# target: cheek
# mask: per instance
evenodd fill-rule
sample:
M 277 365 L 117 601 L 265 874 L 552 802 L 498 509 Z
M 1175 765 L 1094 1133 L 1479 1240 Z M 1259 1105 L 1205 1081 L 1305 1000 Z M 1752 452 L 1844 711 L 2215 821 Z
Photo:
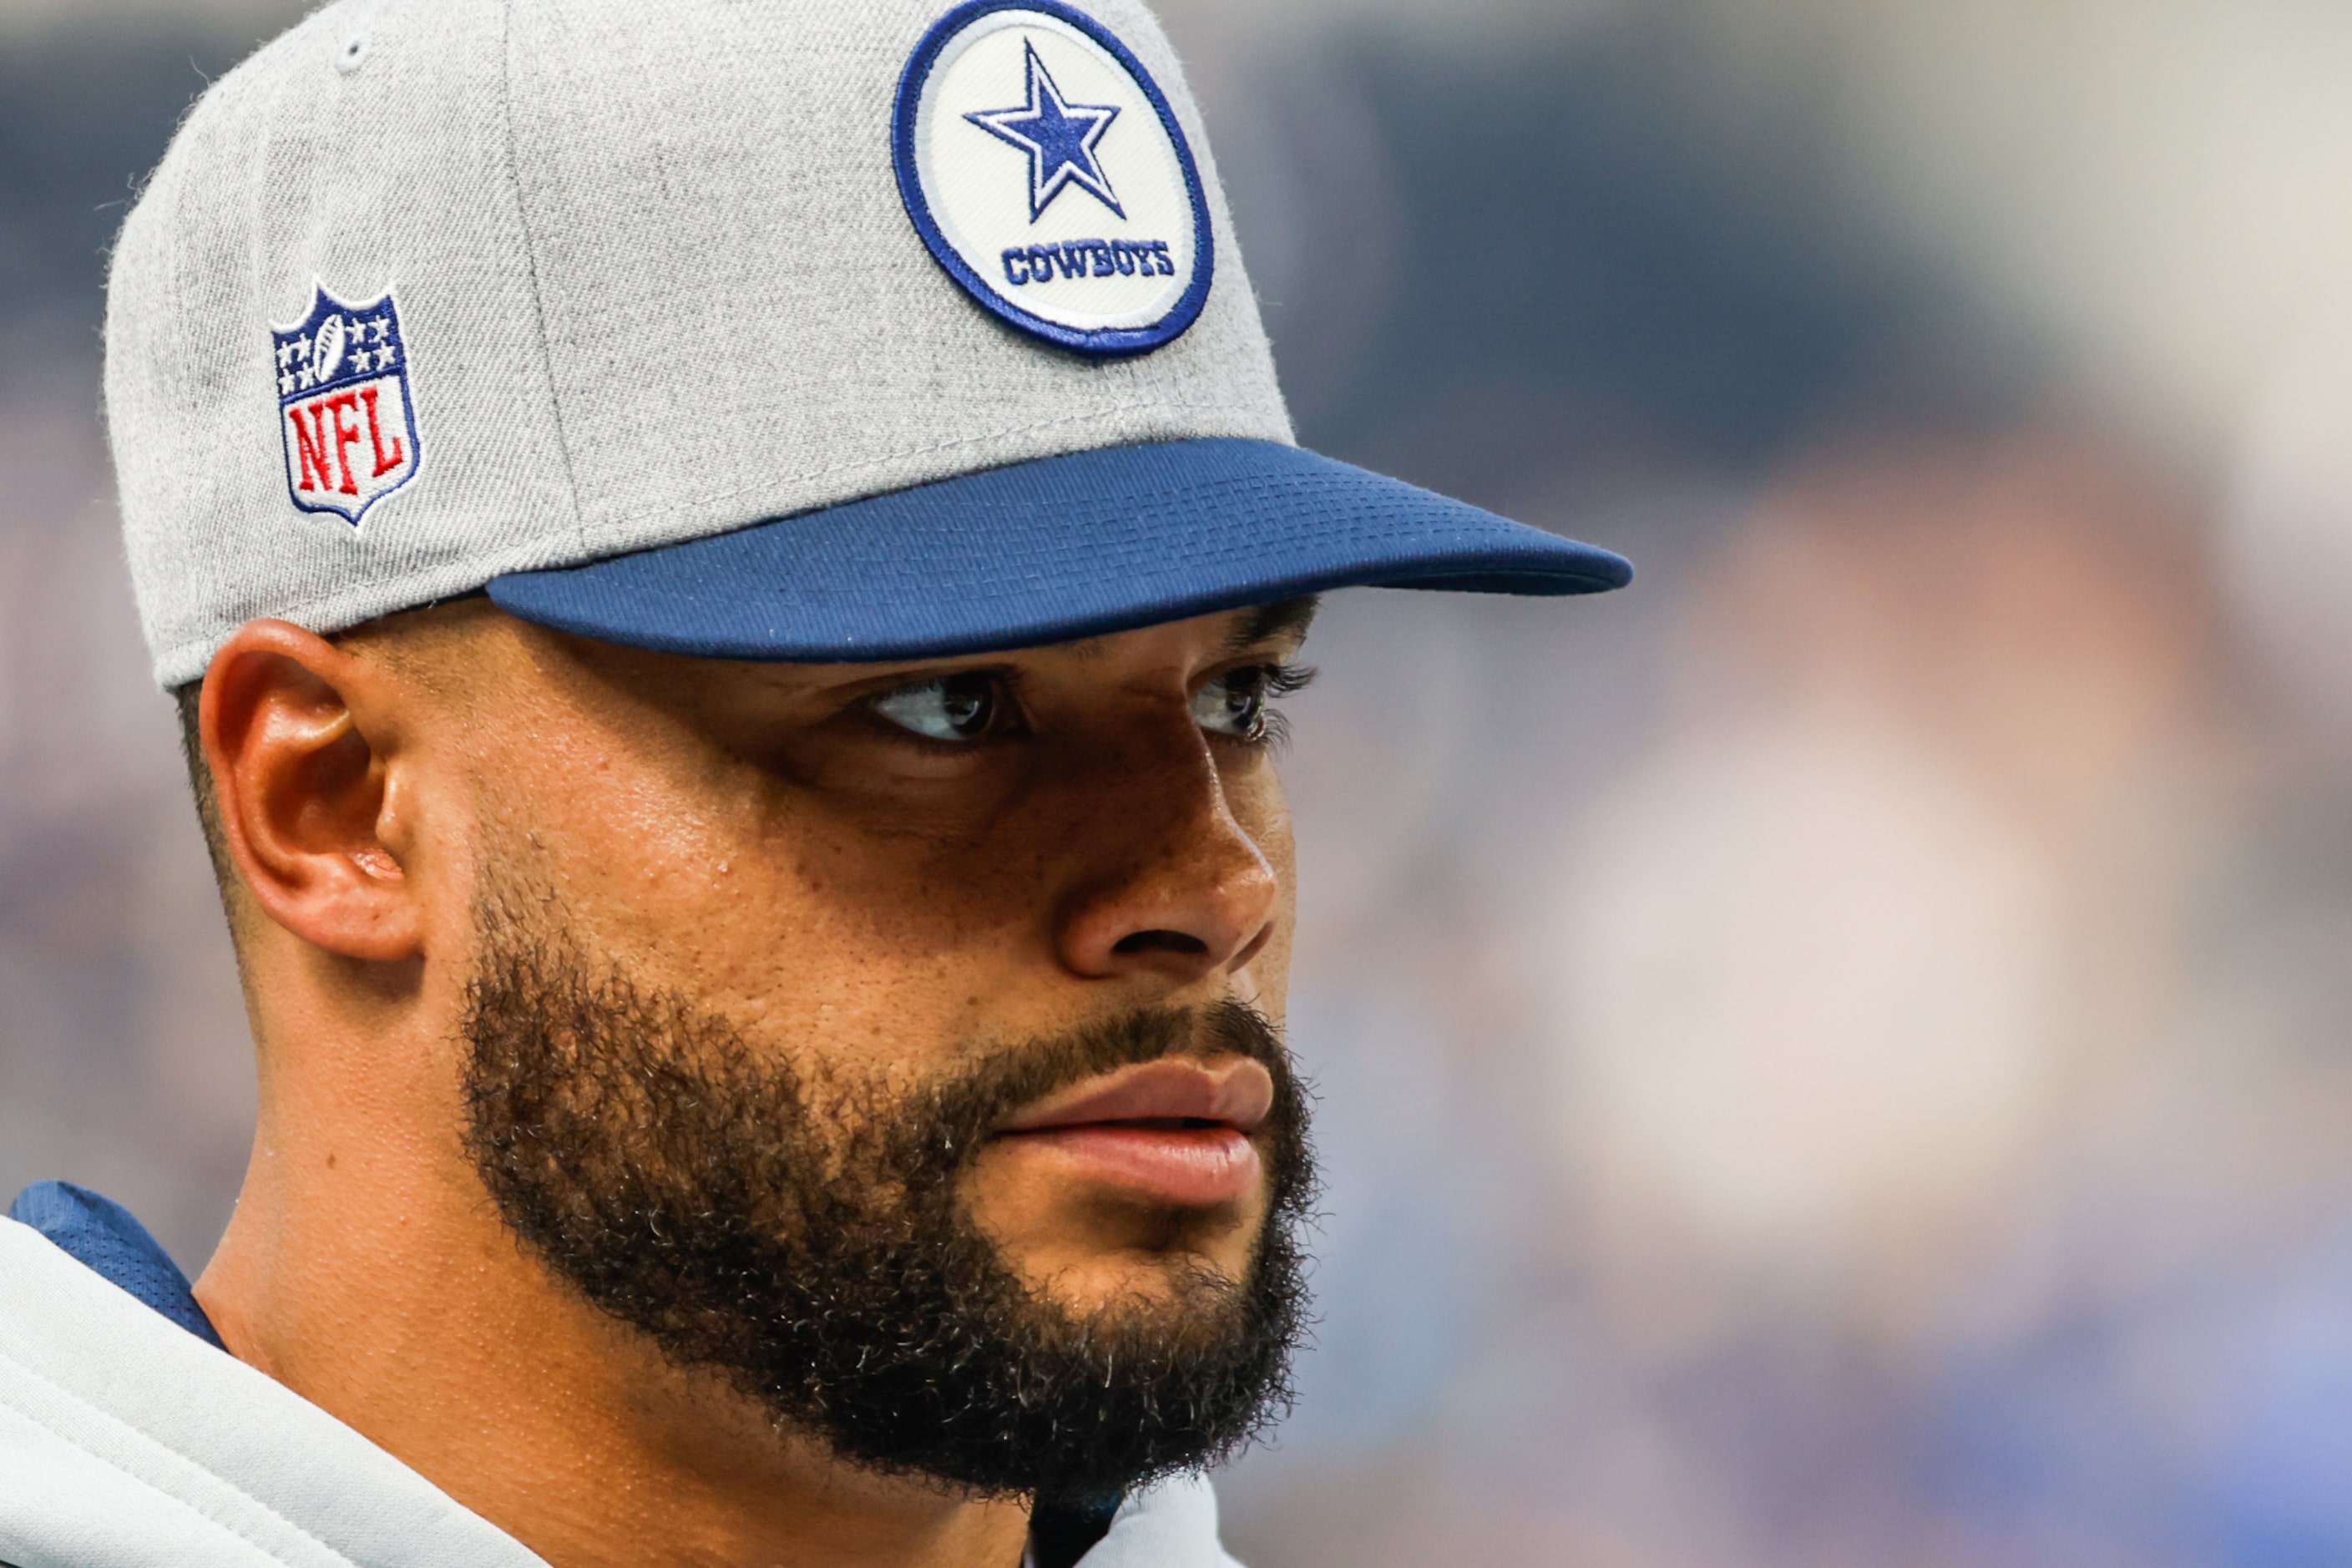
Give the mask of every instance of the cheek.
M 1297 891 L 1296 844 L 1286 802 L 1278 777 L 1270 763 L 1260 763 L 1252 777 L 1228 784 L 1229 803 L 1236 819 L 1271 866 L 1279 888 L 1268 940 L 1241 977 L 1243 995 L 1279 1024 L 1285 1016 L 1287 980 L 1294 943 Z
M 1278 773 L 1268 756 L 1261 752 L 1241 765 L 1221 773 L 1220 781 L 1229 811 L 1241 827 L 1279 873 L 1286 889 L 1291 881 L 1294 844 L 1287 799 Z
M 614 746 L 562 771 L 509 775 L 503 793 L 512 804 L 496 837 L 526 860 L 521 875 L 555 891 L 568 929 L 591 958 L 625 967 L 639 984 L 677 993 L 730 1018 L 751 1038 L 851 1068 L 854 1076 L 936 1071 L 942 1057 L 1013 1004 L 1025 926 L 960 869 L 971 860 L 914 833 L 896 832 L 798 798 L 759 770 Z

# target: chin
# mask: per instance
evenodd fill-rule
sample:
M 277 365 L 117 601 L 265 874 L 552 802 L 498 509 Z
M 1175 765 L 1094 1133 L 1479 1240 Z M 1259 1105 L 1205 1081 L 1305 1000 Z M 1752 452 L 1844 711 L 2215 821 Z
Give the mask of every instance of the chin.
M 1223 1309 L 1245 1283 L 1249 1248 L 1229 1245 L 1212 1247 L 1163 1244 L 1133 1246 L 1077 1259 L 1056 1259 L 1054 1266 L 1039 1268 L 1023 1262 L 1020 1272 L 1036 1283 L 1037 1293 L 1073 1315 L 1084 1317 L 1141 1307 L 1159 1312 L 1192 1307 L 1209 1313 Z

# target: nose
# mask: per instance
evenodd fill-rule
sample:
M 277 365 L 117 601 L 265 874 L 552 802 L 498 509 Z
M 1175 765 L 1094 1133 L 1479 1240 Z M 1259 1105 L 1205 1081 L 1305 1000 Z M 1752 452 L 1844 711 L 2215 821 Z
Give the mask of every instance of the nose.
M 1245 965 L 1268 943 L 1281 897 L 1280 878 L 1264 848 L 1236 815 L 1206 739 L 1188 721 L 1182 742 L 1124 759 L 1114 777 L 1090 777 L 1087 793 L 1097 804 L 1099 854 L 1059 911 L 1055 938 L 1060 960 L 1069 971 L 1085 978 L 1150 980 L 1173 990 Z

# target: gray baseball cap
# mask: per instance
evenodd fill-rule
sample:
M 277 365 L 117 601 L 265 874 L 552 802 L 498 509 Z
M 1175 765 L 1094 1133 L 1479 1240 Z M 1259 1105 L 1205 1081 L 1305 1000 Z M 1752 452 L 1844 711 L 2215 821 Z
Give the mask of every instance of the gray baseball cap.
M 134 584 L 159 682 L 191 681 L 239 624 L 276 616 L 323 633 L 478 589 L 522 617 L 615 641 L 720 657 L 824 660 L 920 657 L 1050 641 L 1355 584 L 1570 595 L 1622 585 L 1631 569 L 1618 557 L 1297 448 L 1197 110 L 1160 27 L 1134 0 L 336 0 L 219 80 L 195 106 L 127 221 L 113 260 L 107 325 L 106 405 Z

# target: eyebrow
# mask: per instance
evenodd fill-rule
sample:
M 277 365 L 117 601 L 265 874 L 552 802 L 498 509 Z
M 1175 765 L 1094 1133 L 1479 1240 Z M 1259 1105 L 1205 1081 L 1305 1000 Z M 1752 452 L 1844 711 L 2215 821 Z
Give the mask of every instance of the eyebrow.
M 1227 644 L 1231 652 L 1240 653 L 1270 641 L 1286 639 L 1303 641 L 1320 607 L 1320 597 L 1309 595 L 1254 607 L 1235 626 Z

